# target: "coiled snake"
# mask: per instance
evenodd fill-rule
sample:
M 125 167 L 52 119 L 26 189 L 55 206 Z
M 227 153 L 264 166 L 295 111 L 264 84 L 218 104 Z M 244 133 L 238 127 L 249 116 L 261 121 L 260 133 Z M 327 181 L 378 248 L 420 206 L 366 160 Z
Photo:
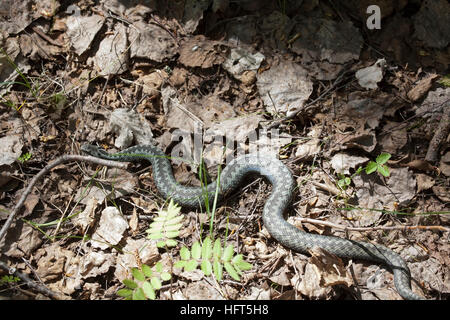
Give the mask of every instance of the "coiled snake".
M 387 265 L 394 273 L 394 282 L 399 294 L 406 299 L 424 299 L 412 292 L 410 284 L 410 271 L 404 260 L 396 253 L 383 246 L 364 242 L 348 240 L 343 238 L 306 233 L 293 226 L 284 219 L 283 214 L 290 202 L 295 185 L 293 177 L 288 168 L 279 160 L 268 156 L 249 154 L 234 159 L 224 168 L 220 176 L 219 183 L 220 191 L 219 198 L 222 198 L 232 190 L 238 187 L 243 178 L 250 173 L 256 173 L 266 177 L 273 186 L 271 195 L 267 200 L 264 207 L 262 216 L 264 224 L 271 235 L 283 245 L 297 252 L 306 253 L 314 247 L 319 247 L 331 253 L 341 257 L 373 261 Z M 159 149 L 152 145 L 139 145 L 128 148 L 120 152 L 111 154 L 96 146 L 86 144 L 81 147 L 81 150 L 95 157 L 111 160 L 128 162 L 143 159 L 150 161 L 153 169 L 153 177 L 158 190 L 164 198 L 170 197 L 176 202 L 182 205 L 195 208 L 204 205 L 204 199 L 214 199 L 216 188 L 216 182 L 209 183 L 206 188 L 185 186 L 178 184 L 173 175 L 171 165 L 166 155 Z

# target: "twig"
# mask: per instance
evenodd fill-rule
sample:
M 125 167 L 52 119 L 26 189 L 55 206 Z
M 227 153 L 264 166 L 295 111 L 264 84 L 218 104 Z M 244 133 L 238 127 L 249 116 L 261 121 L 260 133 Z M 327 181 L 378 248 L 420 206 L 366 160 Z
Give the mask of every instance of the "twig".
M 324 184 L 315 181 L 311 181 L 312 184 L 317 187 L 323 190 L 328 192 L 333 195 L 337 196 L 341 196 L 342 194 L 342 192 L 338 189 L 334 187 Z
M 67 300 L 71 298 L 63 294 L 57 293 L 52 291 L 46 287 L 34 281 L 27 275 L 23 273 L 18 271 L 14 268 L 10 268 L 7 264 L 1 261 L 0 262 L 0 268 L 13 275 L 18 277 L 23 281 L 30 287 L 39 292 L 47 296 L 57 300 Z
M 123 169 L 127 168 L 127 164 L 113 161 L 100 159 L 92 156 L 72 155 L 63 155 L 50 163 L 46 166 L 32 179 L 16 205 L 12 210 L 8 217 L 8 218 L 0 231 L 0 242 L 6 234 L 16 215 L 25 202 L 26 198 L 31 192 L 33 187 L 41 177 L 48 173 L 52 169 L 57 166 L 63 163 L 74 161 L 84 161 L 101 165 L 119 168 Z
M 43 32 L 39 27 L 35 26 L 31 29 L 36 33 L 42 38 L 51 44 L 59 47 L 63 47 L 63 45 L 50 37 Z
M 434 163 L 437 161 L 439 148 L 441 144 L 447 137 L 450 131 L 450 104 L 443 108 L 443 112 L 442 117 L 437 128 L 428 148 L 425 160 L 429 162 Z
M 450 229 L 442 226 L 425 226 L 421 225 L 413 226 L 389 226 L 367 227 L 352 227 L 340 225 L 325 221 L 314 219 L 297 217 L 293 217 L 296 221 L 309 223 L 314 224 L 318 224 L 331 227 L 332 228 L 341 229 L 344 231 L 362 231 L 385 230 L 412 230 L 417 229 L 428 230 L 449 231 Z

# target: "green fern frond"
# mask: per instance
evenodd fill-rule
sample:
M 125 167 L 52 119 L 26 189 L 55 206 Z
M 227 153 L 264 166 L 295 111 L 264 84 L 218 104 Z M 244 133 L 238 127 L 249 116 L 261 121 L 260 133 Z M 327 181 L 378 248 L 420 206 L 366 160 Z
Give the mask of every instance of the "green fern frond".
M 201 245 L 198 241 L 195 242 L 190 250 L 186 247 L 182 247 L 180 251 L 181 260 L 177 261 L 174 265 L 174 267 L 183 269 L 186 271 L 194 271 L 199 265 L 201 271 L 207 276 L 213 274 L 218 281 L 222 280 L 224 268 L 233 279 L 240 281 L 240 276 L 243 271 L 251 269 L 252 265 L 245 261 L 242 254 L 235 254 L 233 245 L 230 244 L 223 250 L 220 240 L 216 239 L 214 243 L 210 237 L 206 237 Z
M 150 224 L 150 228 L 147 230 L 149 239 L 158 240 L 157 245 L 159 247 L 172 247 L 176 246 L 177 242 L 174 238 L 178 237 L 182 223 L 183 218 L 180 214 L 181 207 L 179 206 L 171 200 L 166 210 L 160 210 L 157 217 L 155 217 L 154 221 Z
M 167 281 L 171 279 L 171 274 L 163 271 L 162 262 L 157 262 L 153 269 L 147 265 L 142 265 L 141 269 L 137 268 L 132 268 L 131 271 L 133 279 L 125 279 L 121 282 L 127 287 L 117 291 L 117 295 L 129 300 L 148 300 L 146 299 L 154 300 L 156 297 L 156 291 L 162 288 L 162 282 Z

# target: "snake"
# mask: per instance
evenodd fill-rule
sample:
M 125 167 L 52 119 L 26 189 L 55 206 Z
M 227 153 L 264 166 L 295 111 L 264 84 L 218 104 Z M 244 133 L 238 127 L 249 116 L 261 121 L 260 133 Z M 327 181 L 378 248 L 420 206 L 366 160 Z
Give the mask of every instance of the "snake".
M 270 235 L 282 245 L 296 252 L 307 254 L 313 249 L 318 247 L 330 253 L 343 258 L 366 260 L 386 265 L 393 272 L 394 278 L 394 283 L 398 293 L 405 299 L 412 300 L 420 300 L 424 298 L 412 292 L 410 271 L 406 263 L 400 255 L 384 246 L 367 242 L 359 241 L 333 236 L 314 234 L 303 231 L 291 224 L 284 218 L 284 214 L 291 202 L 296 185 L 294 178 L 289 168 L 274 156 L 259 153 L 245 154 L 232 159 L 223 169 L 217 179 L 203 187 L 187 186 L 177 183 L 172 171 L 172 167 L 168 157 L 156 146 L 149 144 L 133 146 L 116 153 L 109 153 L 96 145 L 85 144 L 80 147 L 83 152 L 95 157 L 108 160 L 127 162 L 142 160 L 151 161 L 154 182 L 159 193 L 166 199 L 171 199 L 182 206 L 192 208 L 205 207 L 206 203 L 211 203 L 216 195 L 220 202 L 223 198 L 238 187 L 247 175 L 256 174 L 264 177 L 272 184 L 272 190 L 264 205 L 262 216 L 263 223 Z

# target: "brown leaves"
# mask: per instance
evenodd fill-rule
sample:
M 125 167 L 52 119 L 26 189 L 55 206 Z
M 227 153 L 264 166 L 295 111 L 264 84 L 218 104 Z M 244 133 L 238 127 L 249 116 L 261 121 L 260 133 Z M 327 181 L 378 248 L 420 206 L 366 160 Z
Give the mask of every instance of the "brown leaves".
M 209 68 L 215 65 L 221 64 L 225 61 L 225 57 L 228 51 L 228 46 L 221 42 L 217 41 L 212 41 L 208 40 L 203 36 L 197 36 L 190 39 L 181 45 L 179 51 L 180 55 L 179 60 L 180 63 L 187 67 L 194 67 Z
M 293 286 L 304 295 L 313 299 L 324 299 L 330 295 L 333 286 L 342 285 L 349 286 L 354 285 L 350 274 L 345 267 L 341 259 L 319 248 L 315 248 L 309 251 L 312 255 L 305 267 L 305 272 L 301 280 L 294 276 L 291 281 Z
M 410 100 L 415 101 L 416 101 L 422 98 L 430 89 L 432 85 L 434 79 L 435 79 L 439 76 L 436 74 L 431 74 L 426 77 L 418 82 L 407 94 L 407 96 Z

